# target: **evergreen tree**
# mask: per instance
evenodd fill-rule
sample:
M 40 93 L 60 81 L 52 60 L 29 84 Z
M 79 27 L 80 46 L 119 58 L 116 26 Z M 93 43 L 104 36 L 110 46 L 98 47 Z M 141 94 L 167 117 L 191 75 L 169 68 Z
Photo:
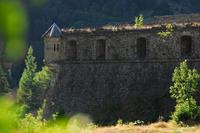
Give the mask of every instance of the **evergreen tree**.
M 50 81 L 52 77 L 52 73 L 48 67 L 46 66 L 44 67 L 43 67 L 41 71 L 37 72 L 34 78 L 34 80 L 36 83 L 37 84 L 42 88 L 45 90 L 48 89 L 49 85 L 50 85 Z
M 32 47 L 30 47 L 27 54 L 25 62 L 26 66 L 26 68 L 25 68 L 19 83 L 19 88 L 17 94 L 17 101 L 25 106 L 25 112 L 33 111 L 37 111 L 42 105 L 44 98 L 45 93 L 46 91 L 50 86 L 50 82 L 52 77 L 52 73 L 48 67 L 47 66 L 43 67 L 43 68 L 41 71 L 37 72 L 37 65 L 35 59 L 35 58 L 33 55 L 33 51 Z
M 19 88 L 17 94 L 17 98 L 18 102 L 26 106 L 28 110 L 30 108 L 32 100 L 32 91 L 34 88 L 34 77 L 36 72 L 37 66 L 35 59 L 35 57 L 33 55 L 33 51 L 32 47 L 30 47 L 27 54 L 25 62 L 26 66 L 26 68 L 25 68 L 19 83 Z
M 50 82 L 52 77 L 52 73 L 48 67 L 46 66 L 44 67 L 43 67 L 41 71 L 37 72 L 34 78 L 34 84 L 35 82 L 34 86 L 35 85 L 34 89 L 32 93 L 33 93 L 33 97 L 32 97 L 34 100 L 34 102 L 32 103 L 35 108 L 36 109 L 40 108 L 42 105 L 45 95 L 46 92 L 50 86 Z

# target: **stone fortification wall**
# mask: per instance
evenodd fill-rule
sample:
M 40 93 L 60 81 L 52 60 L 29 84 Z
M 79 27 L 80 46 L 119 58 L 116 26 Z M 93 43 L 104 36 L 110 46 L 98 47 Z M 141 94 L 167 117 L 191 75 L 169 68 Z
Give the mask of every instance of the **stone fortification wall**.
M 173 32 L 172 36 L 162 39 L 156 34 L 163 29 L 157 28 L 128 31 L 108 31 L 81 33 L 67 33 L 65 34 L 57 40 L 50 38 L 46 39 L 45 47 L 51 50 L 59 43 L 59 49 L 49 52 L 47 49 L 45 56 L 48 65 L 55 64 L 52 69 L 55 70 L 54 84 L 47 94 L 47 105 L 45 111 L 45 116 L 50 117 L 53 113 L 58 112 L 62 114 L 71 115 L 82 112 L 88 114 L 97 122 L 105 123 L 109 122 L 113 122 L 120 118 L 127 121 L 142 120 L 150 121 L 155 120 L 160 116 L 168 117 L 173 109 L 173 103 L 169 96 L 169 87 L 171 83 L 172 74 L 174 69 L 182 60 L 187 59 L 191 60 L 191 65 L 199 70 L 200 70 L 200 36 L 199 27 L 187 26 L 183 27 L 176 27 Z M 46 45 L 52 45 L 49 47 Z
M 114 122 L 120 118 L 126 121 L 142 120 L 149 121 L 157 120 L 159 116 L 169 117 L 171 111 L 173 111 L 174 104 L 169 95 L 169 87 L 171 83 L 171 79 L 174 68 L 178 65 L 179 61 L 163 61 L 137 62 L 131 61 L 133 62 L 119 62 L 111 63 L 105 62 L 93 63 L 89 62 L 81 63 L 68 63 L 60 65 L 61 71 L 60 73 L 54 89 L 49 92 L 47 98 L 47 107 L 45 112 L 48 117 L 57 112 L 64 113 L 68 115 L 72 115 L 80 112 L 91 115 L 95 122 L 105 123 Z M 190 65 L 200 70 L 200 60 L 194 60 Z
M 49 63 L 56 61 L 66 61 L 68 60 L 83 61 L 87 60 L 94 61 L 96 60 L 97 52 L 100 49 L 97 49 L 97 44 L 98 40 L 105 40 L 105 60 L 138 60 L 138 48 L 137 50 L 138 43 L 138 39 L 143 38 L 145 39 L 146 50 L 145 60 L 158 59 L 176 59 L 181 58 L 181 47 L 182 43 L 180 37 L 187 36 L 191 37 L 191 54 L 190 58 L 200 58 L 200 41 L 199 43 L 200 38 L 199 27 L 185 27 L 183 28 L 179 27 L 174 29 L 172 36 L 164 39 L 160 38 L 157 33 L 166 29 L 159 28 L 132 31 L 120 31 L 116 32 L 108 31 L 93 33 L 76 33 L 68 34 L 64 35 L 61 39 L 57 39 L 57 43 L 53 38 L 45 39 L 46 43 L 45 48 L 45 60 Z M 73 50 L 69 48 L 72 41 L 75 41 L 76 47 L 76 53 L 75 51 L 76 58 L 71 58 L 70 54 Z M 57 50 L 57 44 L 59 44 L 59 50 Z M 54 51 L 54 46 L 56 47 Z

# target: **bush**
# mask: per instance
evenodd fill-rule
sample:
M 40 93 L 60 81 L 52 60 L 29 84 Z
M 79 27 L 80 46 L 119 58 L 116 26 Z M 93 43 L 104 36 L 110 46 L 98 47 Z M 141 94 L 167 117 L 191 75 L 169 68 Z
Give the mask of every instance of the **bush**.
M 116 125 L 118 126 L 122 126 L 123 125 L 123 121 L 124 120 L 120 119 L 118 120 Z
M 187 102 L 182 103 L 177 105 L 176 106 L 175 110 L 177 110 L 172 114 L 172 118 L 175 122 L 179 123 L 181 122 L 186 123 L 190 122 L 199 121 L 200 119 L 200 106 L 197 106 L 195 101 L 192 101 L 190 104 Z
M 165 26 L 165 30 L 157 33 L 161 38 L 164 38 L 171 37 L 173 34 L 174 29 L 172 28 L 174 28 L 172 24 L 168 24 Z
M 12 133 L 17 124 L 18 117 L 16 113 L 17 107 L 13 101 L 9 99 L 3 98 L 0 97 L 0 133 Z
M 31 114 L 27 114 L 26 113 L 25 118 L 19 120 L 18 124 L 19 128 L 25 132 L 26 133 L 34 133 L 38 132 L 44 128 L 45 128 L 45 122 L 39 119 Z

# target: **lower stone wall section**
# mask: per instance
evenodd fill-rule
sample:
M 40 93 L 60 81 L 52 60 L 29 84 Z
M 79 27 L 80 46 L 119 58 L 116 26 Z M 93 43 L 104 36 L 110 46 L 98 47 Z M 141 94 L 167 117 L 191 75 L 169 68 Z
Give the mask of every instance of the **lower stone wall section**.
M 67 64 L 67 63 L 60 65 L 60 70 L 55 87 L 50 89 L 47 95 L 47 105 L 45 111 L 45 117 L 50 117 L 53 113 L 57 112 L 68 115 L 72 115 L 81 112 L 90 115 L 95 122 L 105 124 L 112 123 L 120 119 L 127 121 L 141 120 L 146 121 L 155 121 L 161 116 L 168 118 L 173 110 L 174 104 L 169 95 L 169 88 L 171 84 L 172 73 L 173 73 L 175 67 L 179 65 L 179 61 L 175 61 L 168 62 L 162 61 L 164 62 L 132 62 L 122 63 L 118 62 L 112 63 L 72 63 Z M 200 70 L 200 62 L 190 62 L 190 65 Z

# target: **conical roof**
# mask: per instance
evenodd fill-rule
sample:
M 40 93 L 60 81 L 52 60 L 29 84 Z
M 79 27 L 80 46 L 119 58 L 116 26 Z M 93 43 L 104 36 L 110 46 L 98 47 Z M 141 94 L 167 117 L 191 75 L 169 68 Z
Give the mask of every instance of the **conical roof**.
M 62 35 L 62 31 L 61 30 L 57 25 L 56 23 L 52 23 L 54 24 L 44 33 L 42 37 L 46 36 L 51 37 L 60 37 Z
M 50 37 L 59 37 L 63 34 L 62 33 L 60 29 L 55 22 L 52 26 L 49 36 Z

